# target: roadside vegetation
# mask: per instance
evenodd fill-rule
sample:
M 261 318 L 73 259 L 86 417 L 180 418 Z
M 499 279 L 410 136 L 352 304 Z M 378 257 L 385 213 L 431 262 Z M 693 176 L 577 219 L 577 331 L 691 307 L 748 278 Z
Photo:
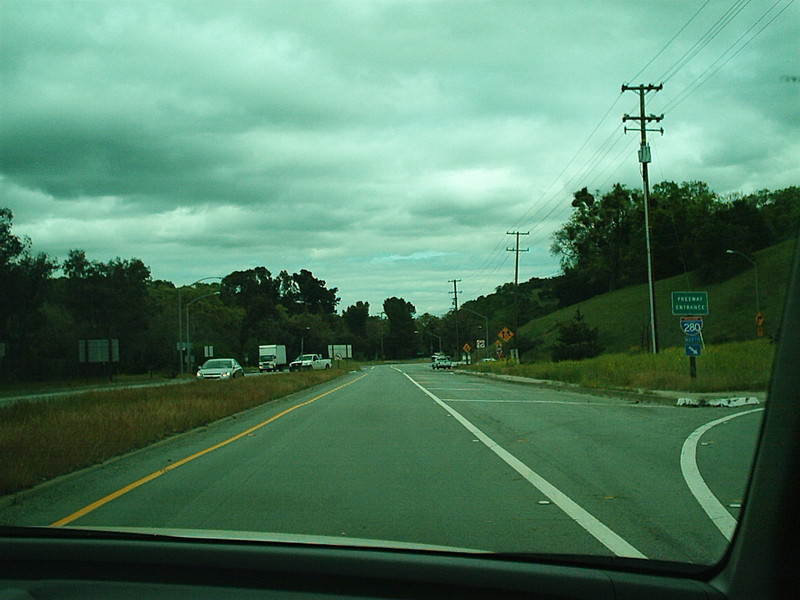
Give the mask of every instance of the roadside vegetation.
M 551 252 L 560 259 L 560 275 L 500 285 L 492 294 L 462 301 L 460 308 L 441 316 L 417 313 L 415 305 L 401 297 L 386 298 L 379 307 L 363 301 L 341 308 L 338 289 L 306 270 L 272 272 L 263 266 L 206 277 L 186 286 L 152 278 L 150 268 L 137 258 L 97 260 L 78 248 L 59 258 L 34 251 L 34 240 L 12 233 L 13 213 L 0 206 L 0 382 L 28 382 L 156 373 L 176 375 L 203 363 L 206 347 L 214 347 L 215 357 L 235 357 L 243 366 L 256 365 L 258 345 L 269 343 L 285 345 L 290 359 L 305 351 L 324 354 L 329 345 L 350 345 L 357 360 L 402 360 L 431 354 L 438 349 L 456 358 L 466 343 L 474 350 L 480 338 L 492 347 L 499 331 L 514 329 L 513 348 L 526 363 L 552 354 L 558 324 L 568 322 L 579 308 L 587 327 L 598 331 L 596 348 L 611 353 L 646 347 L 649 312 L 646 275 L 642 192 L 615 183 L 609 190 L 574 191 L 572 216 L 554 233 Z M 704 290 L 709 293 L 710 313 L 707 320 L 706 341 L 714 344 L 753 338 L 755 312 L 763 312 L 765 336 L 776 336 L 793 240 L 800 222 L 800 187 L 721 196 L 702 182 L 654 183 L 651 196 L 653 251 L 661 347 L 682 346 L 682 334 L 670 314 L 670 291 Z M 118 360 L 103 364 L 101 354 L 89 352 L 90 340 L 118 340 Z M 177 348 L 188 348 L 191 360 L 183 363 Z M 758 267 L 760 298 L 756 295 L 755 263 Z
M 702 356 L 697 357 L 697 379 L 690 378 L 689 359 L 682 348 L 669 348 L 656 354 L 642 352 L 606 354 L 578 361 L 570 360 L 555 362 L 547 360 L 533 363 L 509 364 L 502 362 L 479 363 L 469 368 L 477 371 L 569 383 L 591 388 L 638 390 L 671 390 L 695 392 L 742 391 L 763 391 L 767 389 L 775 347 L 768 339 L 705 346 Z
M 146 446 L 172 435 L 190 430 L 343 375 L 345 370 L 330 369 L 277 376 L 247 377 L 234 381 L 196 381 L 181 385 L 88 392 L 55 400 L 34 402 L 22 401 L 0 408 L 0 496 L 32 487 L 44 481 Z

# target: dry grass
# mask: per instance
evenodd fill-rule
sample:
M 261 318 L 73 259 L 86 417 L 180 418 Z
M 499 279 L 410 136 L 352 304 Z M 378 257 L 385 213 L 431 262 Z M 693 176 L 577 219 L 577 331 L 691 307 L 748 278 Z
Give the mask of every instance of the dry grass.
M 0 409 L 0 496 L 31 487 L 41 482 L 153 443 L 173 434 L 185 431 L 307 388 L 341 375 L 342 371 L 326 370 L 271 377 L 246 377 L 235 382 L 197 381 L 182 385 L 86 393 L 59 400 L 36 402 L 21 402 Z

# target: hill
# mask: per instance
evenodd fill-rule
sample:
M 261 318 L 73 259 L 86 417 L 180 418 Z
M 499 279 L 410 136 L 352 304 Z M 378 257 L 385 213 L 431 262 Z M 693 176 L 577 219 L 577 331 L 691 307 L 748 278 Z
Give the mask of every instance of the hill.
M 600 340 L 607 352 L 623 352 L 649 349 L 649 333 L 650 311 L 647 284 L 642 284 L 606 293 L 535 319 L 520 327 L 519 334 L 535 347 L 523 355 L 523 361 L 549 359 L 551 348 L 555 340 L 558 323 L 570 321 L 579 309 L 587 324 L 599 329 Z M 671 314 L 671 291 L 704 291 L 708 292 L 709 314 L 704 317 L 703 340 L 712 344 L 756 338 L 756 293 L 755 272 L 752 267 L 723 282 L 705 285 L 695 283 L 700 280 L 695 272 L 656 281 L 656 309 L 659 346 L 663 348 L 683 345 L 683 334 L 679 325 L 679 317 Z M 790 240 L 754 253 L 753 257 L 758 265 L 759 295 L 760 310 L 764 317 L 764 336 L 772 338 L 777 334 L 789 277 L 795 240 Z

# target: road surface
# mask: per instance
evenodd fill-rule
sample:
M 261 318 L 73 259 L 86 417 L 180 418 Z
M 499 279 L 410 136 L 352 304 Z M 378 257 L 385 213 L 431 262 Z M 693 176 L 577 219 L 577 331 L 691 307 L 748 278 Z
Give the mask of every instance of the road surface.
M 430 369 L 426 364 L 374 367 L 239 415 L 43 487 L 0 511 L 0 524 L 246 531 L 385 540 L 501 552 L 617 555 L 705 563 L 718 560 L 725 548 L 741 504 L 762 412 L 760 408 L 730 409 L 684 408 L 550 390 Z

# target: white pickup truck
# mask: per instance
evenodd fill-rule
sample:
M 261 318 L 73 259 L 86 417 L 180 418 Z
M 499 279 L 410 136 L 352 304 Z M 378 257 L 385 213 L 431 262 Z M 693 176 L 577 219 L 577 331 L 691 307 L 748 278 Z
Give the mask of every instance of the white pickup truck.
M 323 358 L 320 354 L 303 354 L 290 363 L 289 367 L 290 371 L 308 370 L 331 369 L 331 360 Z
M 449 356 L 441 355 L 437 355 L 433 357 L 432 364 L 432 370 L 447 369 L 451 369 L 453 366 L 452 360 Z

